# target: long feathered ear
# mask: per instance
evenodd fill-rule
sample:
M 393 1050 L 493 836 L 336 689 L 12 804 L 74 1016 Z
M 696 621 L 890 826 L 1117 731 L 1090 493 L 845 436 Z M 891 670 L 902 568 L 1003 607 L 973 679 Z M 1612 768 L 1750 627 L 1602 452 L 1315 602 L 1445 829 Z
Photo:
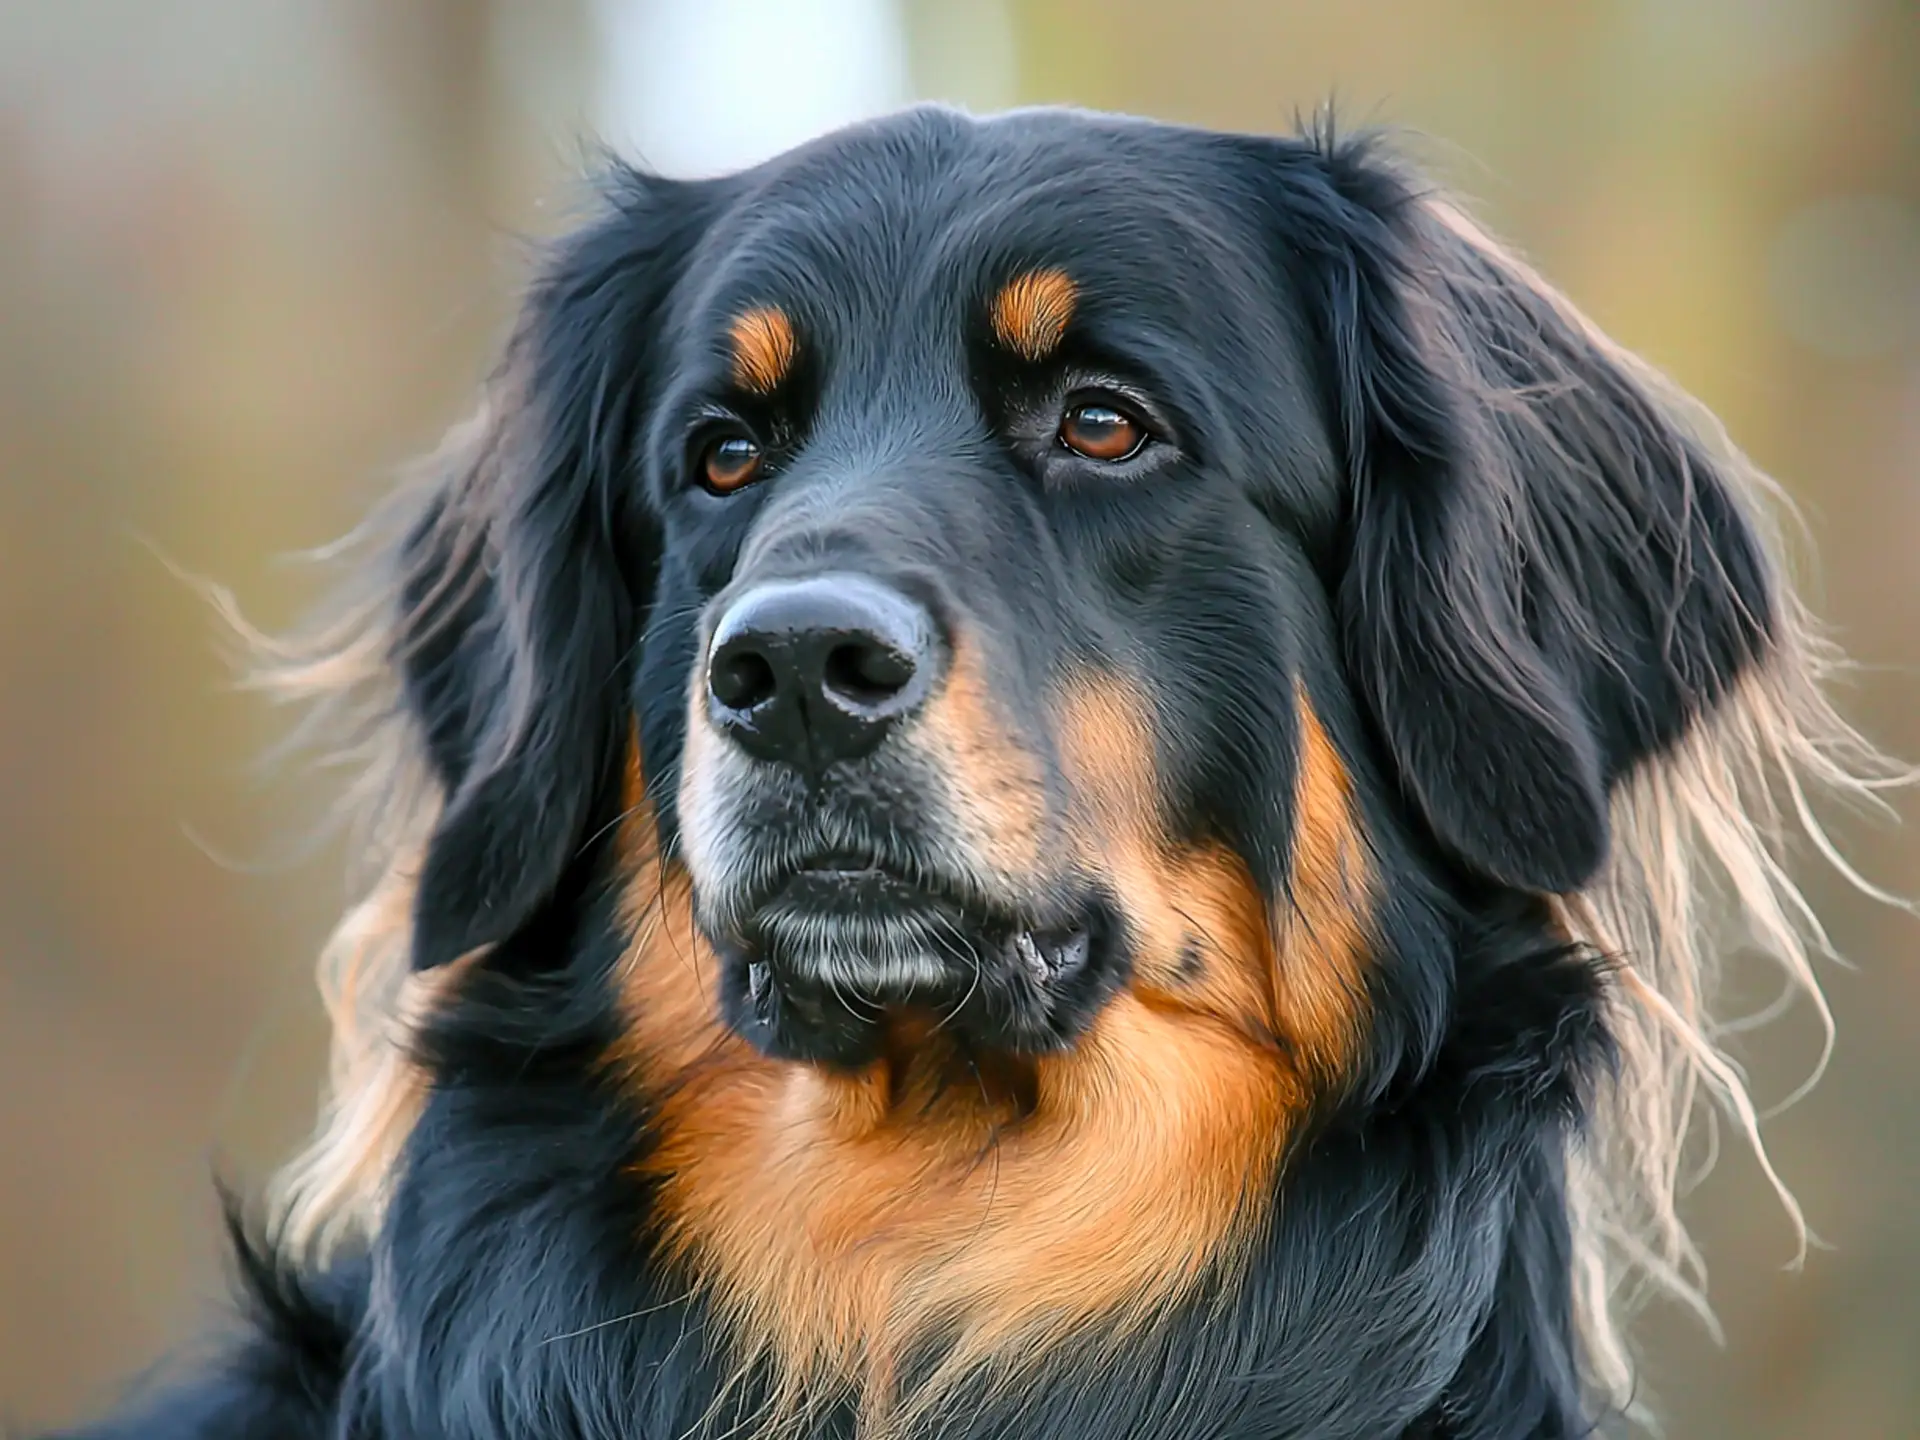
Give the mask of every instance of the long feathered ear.
M 462 969 L 446 963 L 516 934 L 547 904 L 593 830 L 596 804 L 616 802 L 615 758 L 626 733 L 628 660 L 641 635 L 661 558 L 636 456 L 659 370 L 672 291 L 732 182 L 662 181 L 609 161 L 602 208 L 588 224 L 558 244 L 530 287 L 518 322 L 478 412 L 352 535 L 317 556 L 347 570 L 331 601 L 302 632 L 275 638 L 249 626 L 223 591 L 211 597 L 252 651 L 251 683 L 306 712 L 289 748 L 317 747 L 328 763 L 358 774 L 340 805 L 365 897 L 348 911 L 319 957 L 319 984 L 333 1024 L 329 1095 L 319 1132 L 276 1181 L 276 1237 L 318 1259 L 377 1225 L 389 1174 L 428 1087 L 411 1039 Z
M 1308 303 L 1333 363 L 1331 395 L 1353 493 L 1338 604 L 1350 666 L 1407 789 L 1441 842 L 1465 864 L 1505 884 L 1550 894 L 1575 891 L 1594 876 L 1608 853 L 1608 793 L 1638 762 L 1672 744 L 1769 647 L 1778 603 L 1764 548 L 1739 495 L 1628 361 L 1554 292 L 1445 205 L 1421 193 L 1361 142 L 1307 147 L 1311 176 L 1295 186 L 1290 242 L 1308 253 Z
M 609 794 L 624 734 L 624 683 L 659 560 L 636 461 L 665 302 L 707 211 L 703 188 L 621 174 L 606 216 L 563 244 L 532 289 L 482 415 L 449 453 L 448 469 L 402 544 L 398 593 L 401 609 L 390 656 L 444 802 L 424 854 L 415 897 L 412 956 L 415 969 L 436 966 L 519 931 L 551 896 L 588 832 L 595 806 Z
M 1668 1294 L 1707 1317 L 1702 1260 L 1677 1212 L 1698 1107 L 1709 1103 L 1754 1153 L 1804 1242 L 1801 1213 L 1770 1164 L 1743 1076 L 1720 1049 L 1710 1002 L 1722 957 L 1734 948 L 1775 964 L 1833 1032 L 1811 959 L 1832 952 L 1818 918 L 1789 873 L 1788 854 L 1804 842 L 1864 893 L 1904 905 L 1854 872 L 1824 830 L 1817 802 L 1836 801 L 1892 813 L 1883 796 L 1920 778 L 1882 754 L 1834 710 L 1824 688 L 1845 663 L 1778 573 L 1764 501 L 1782 497 L 1699 404 L 1602 335 L 1542 279 L 1447 204 L 1396 172 L 1368 141 L 1266 143 L 1258 183 L 1327 364 L 1324 383 L 1351 489 L 1336 597 L 1350 668 L 1403 784 L 1440 842 L 1464 865 L 1505 884 L 1548 893 L 1566 936 L 1614 960 L 1606 1017 L 1616 1060 L 1567 1159 L 1575 1315 L 1585 1374 L 1609 1403 L 1632 1410 L 1638 1386 L 1620 1322 L 1648 1295 Z

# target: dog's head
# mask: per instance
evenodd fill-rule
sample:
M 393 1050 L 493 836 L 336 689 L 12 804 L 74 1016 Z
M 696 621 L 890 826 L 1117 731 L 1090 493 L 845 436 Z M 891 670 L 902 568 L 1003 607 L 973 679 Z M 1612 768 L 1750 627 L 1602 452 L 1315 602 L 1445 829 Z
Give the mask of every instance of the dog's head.
M 1218 1151 L 1219 1195 L 1190 1173 L 1185 1218 L 1140 1199 L 1142 1273 L 1196 1267 L 1258 1194 L 1301 1117 L 1417 1079 L 1458 1019 L 1454 942 L 1482 911 L 1537 914 L 1548 939 L 1654 943 L 1636 962 L 1656 1009 L 1613 1021 L 1631 1073 L 1636 1038 L 1693 1022 L 1691 917 L 1664 866 L 1697 818 L 1711 847 L 1749 845 L 1710 726 L 1738 709 L 1750 759 L 1793 758 L 1807 732 L 1755 700 L 1806 663 L 1733 453 L 1521 264 L 1363 143 L 1254 139 L 1057 111 L 980 121 L 923 109 L 832 136 L 740 176 L 694 183 L 616 172 L 599 215 L 560 245 L 535 284 L 482 418 L 459 440 L 403 547 L 391 657 L 440 801 L 412 890 L 410 961 L 420 971 L 556 930 L 616 836 L 656 908 L 678 897 L 706 955 L 692 998 L 642 974 L 627 986 L 643 1050 L 707 1019 L 747 1045 L 762 1096 L 776 1074 L 911 1076 L 924 1054 L 1046 1132 L 1061 1185 L 1122 1182 L 1130 1145 L 1167 1164 Z M 1664 828 L 1651 842 L 1610 831 L 1649 784 Z M 1647 1040 L 1647 1087 L 1675 1085 L 1665 1042 Z M 1183 1223 L 1207 1232 L 1191 1247 L 1152 1248 Z M 708 1148 L 750 1143 L 707 1115 Z M 1686 760 L 1721 767 L 1688 789 Z
M 733 1023 L 774 1054 L 859 1064 L 897 1011 L 938 1014 L 982 1046 L 1031 1053 L 1063 1047 L 1129 976 L 1178 988 L 1244 962 L 1242 941 L 1284 911 L 1303 846 L 1352 850 L 1351 928 L 1366 929 L 1366 849 L 1401 831 L 1475 879 L 1547 894 L 1578 890 L 1607 856 L 1609 788 L 1676 737 L 1766 651 L 1776 608 L 1757 542 L 1722 478 L 1577 318 L 1366 150 L 1228 137 L 1075 115 L 1029 114 L 983 124 L 928 110 L 831 138 L 743 177 L 696 186 L 622 174 L 604 218 L 566 244 L 534 294 L 472 472 L 415 536 L 415 604 L 428 638 L 408 658 L 410 691 L 448 797 L 419 896 L 416 964 L 430 966 L 512 934 L 550 897 L 621 769 L 632 717 L 664 853 L 685 859 L 703 932 L 725 957 Z

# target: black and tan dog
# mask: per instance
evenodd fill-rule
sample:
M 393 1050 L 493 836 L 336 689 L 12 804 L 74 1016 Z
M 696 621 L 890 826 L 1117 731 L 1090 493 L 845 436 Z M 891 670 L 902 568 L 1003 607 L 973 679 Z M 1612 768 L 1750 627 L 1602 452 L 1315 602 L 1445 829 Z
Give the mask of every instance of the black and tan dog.
M 1062 111 L 978 121 L 928 108 L 831 136 L 745 174 L 696 184 L 615 170 L 598 216 L 552 251 L 479 416 L 436 460 L 356 610 L 277 672 L 285 686 L 352 710 L 382 756 L 369 777 L 380 878 L 327 957 L 338 1036 L 332 1108 L 261 1232 L 236 1225 L 247 1308 L 223 1358 L 94 1436 L 520 1440 L 697 1436 L 1514 1440 L 1588 1434 L 1633 1388 L 1614 1301 L 1639 1273 L 1684 1289 L 1693 1257 L 1672 1210 L 1678 1155 L 1696 1088 L 1751 1119 L 1736 1078 L 1704 1038 L 1710 892 L 1809 987 L 1806 950 L 1770 842 L 1810 781 L 1866 789 L 1877 763 L 1819 698 L 1819 654 L 1777 570 L 1751 470 L 1708 419 L 1607 341 L 1539 278 L 1361 140 L 1249 138 Z

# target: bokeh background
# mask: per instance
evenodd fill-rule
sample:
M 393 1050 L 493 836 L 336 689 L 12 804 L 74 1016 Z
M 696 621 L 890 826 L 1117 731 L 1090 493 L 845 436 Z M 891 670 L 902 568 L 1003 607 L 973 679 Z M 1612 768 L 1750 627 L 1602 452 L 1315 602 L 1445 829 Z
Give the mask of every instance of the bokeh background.
M 399 462 L 459 414 L 499 334 L 532 241 L 566 223 L 595 136 L 668 171 L 699 172 L 746 162 L 833 123 L 925 95 L 980 108 L 1059 100 L 1229 127 L 1279 129 L 1333 95 L 1350 121 L 1392 124 L 1604 325 L 1704 396 L 1805 507 L 1823 561 L 1814 595 L 1865 668 L 1848 702 L 1868 730 L 1901 754 L 1920 750 L 1920 371 L 1920 7 L 1911 0 L 952 0 L 0 0 L 0 1426 L 51 1424 L 107 1402 L 117 1381 L 186 1335 L 220 1291 L 209 1170 L 259 1178 L 312 1117 L 324 1046 L 308 964 L 342 899 L 342 855 L 307 844 L 325 786 L 254 763 L 285 723 L 235 688 L 211 615 L 164 561 L 231 584 L 257 620 L 284 624 L 314 595 L 314 575 L 280 558 L 346 530 Z M 1852 969 L 1827 968 L 1842 1043 L 1824 1086 L 1767 1127 L 1776 1155 L 1828 1246 L 1791 1274 L 1792 1236 L 1750 1163 L 1732 1158 L 1692 1199 L 1727 1336 L 1723 1348 L 1677 1316 L 1650 1323 L 1648 1376 L 1678 1439 L 1920 1436 L 1920 926 L 1812 878 Z M 1785 1096 L 1817 1054 L 1818 1033 L 1803 1010 L 1744 1046 L 1763 1099 Z M 1849 832 L 1865 869 L 1895 887 L 1920 892 L 1915 840 L 1872 828 Z M 1735 1000 L 1769 998 L 1757 976 Z

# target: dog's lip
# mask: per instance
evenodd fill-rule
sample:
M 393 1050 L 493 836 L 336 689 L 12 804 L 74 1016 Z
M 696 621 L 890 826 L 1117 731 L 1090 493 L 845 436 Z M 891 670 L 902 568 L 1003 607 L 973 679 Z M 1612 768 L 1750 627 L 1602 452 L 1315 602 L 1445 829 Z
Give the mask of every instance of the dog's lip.
M 807 857 L 770 876 L 745 908 L 747 914 L 765 915 L 770 911 L 804 911 L 817 921 L 844 920 L 850 924 L 891 916 L 908 922 L 934 920 L 943 930 L 967 934 L 1006 954 L 1012 965 L 1040 985 L 1070 976 L 1087 963 L 1092 947 L 1092 919 L 1080 906 L 1045 918 L 1025 908 L 966 898 L 960 885 L 947 882 L 936 874 L 911 873 L 882 857 L 839 849 Z
M 864 902 L 889 907 L 954 909 L 956 901 L 943 886 L 905 873 L 876 859 L 835 854 L 793 866 L 774 878 L 766 890 L 762 902 L 805 903 L 809 898 L 824 903 Z
M 1010 970 L 1020 975 L 1039 991 L 1068 981 L 1089 963 L 1093 949 L 1093 930 L 1090 920 L 1064 927 L 1013 929 L 997 942 L 996 947 L 1007 958 Z M 750 1000 L 757 1005 L 762 1000 L 775 970 L 767 960 L 750 960 L 745 971 Z
M 791 877 L 814 875 L 829 877 L 848 877 L 881 876 L 910 884 L 908 876 L 876 857 L 867 857 L 845 852 L 836 852 L 809 859 L 791 867 Z
M 758 911 L 775 904 L 807 906 L 811 903 L 832 907 L 854 904 L 874 905 L 884 910 L 935 911 L 956 915 L 976 909 L 965 902 L 960 885 L 946 882 L 936 874 L 912 871 L 883 857 L 848 851 L 829 851 L 801 859 L 765 876 L 746 898 L 745 910 Z
M 907 879 L 911 858 L 890 857 L 877 850 L 870 851 L 863 848 L 833 848 L 808 853 L 787 867 L 795 871 L 853 872 L 876 871 Z

